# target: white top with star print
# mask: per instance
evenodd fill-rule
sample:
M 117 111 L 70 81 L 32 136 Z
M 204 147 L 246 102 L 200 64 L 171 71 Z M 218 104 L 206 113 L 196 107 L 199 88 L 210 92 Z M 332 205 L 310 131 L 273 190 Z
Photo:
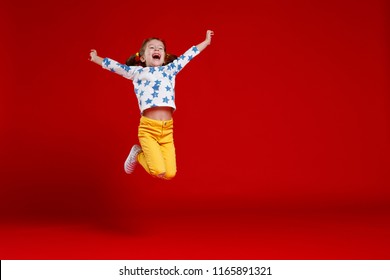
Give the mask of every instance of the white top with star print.
M 120 75 L 128 79 L 133 80 L 134 90 L 138 100 L 138 103 L 141 113 L 148 108 L 159 106 L 167 106 L 176 109 L 175 100 L 175 77 L 184 67 L 187 63 L 193 59 L 199 52 L 196 46 L 193 46 L 182 55 L 172 62 L 164 66 L 156 67 L 127 66 L 109 58 L 104 58 L 103 60 L 102 67 Z

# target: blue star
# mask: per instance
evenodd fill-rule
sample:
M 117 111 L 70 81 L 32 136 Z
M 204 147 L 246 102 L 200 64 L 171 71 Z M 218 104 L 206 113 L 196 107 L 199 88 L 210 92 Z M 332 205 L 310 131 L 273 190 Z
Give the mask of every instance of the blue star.
M 179 71 L 183 68 L 182 65 L 178 65 L 178 71 Z
M 167 86 L 165 88 L 167 89 L 165 90 L 169 92 L 170 90 L 171 92 L 171 87 Z
M 137 84 L 140 86 L 142 84 L 142 80 L 137 80 Z
M 198 49 L 195 45 L 192 49 L 193 52 L 196 53 L 198 52 Z
M 173 102 L 174 100 L 174 96 L 172 94 L 171 98 Z
M 156 68 L 152 67 L 149 69 L 149 72 L 153 74 L 156 70 L 154 69 Z
M 153 100 L 149 99 L 147 100 L 146 101 L 147 105 L 148 104 L 152 103 L 152 101 Z
M 144 95 L 144 91 L 142 90 L 139 95 L 142 96 Z
M 155 91 L 152 93 L 152 96 L 155 98 L 157 98 L 159 93 Z
M 156 107 L 158 106 L 154 104 L 153 103 L 151 107 Z
M 139 68 L 141 69 L 138 69 L 138 73 L 142 73 L 143 72 L 143 68 Z
M 173 81 L 172 80 L 172 77 L 173 79 L 172 75 L 169 75 L 169 80 Z
M 156 80 L 155 83 L 156 85 L 160 85 L 161 83 L 161 81 L 160 80 Z
M 103 62 L 108 69 L 109 64 L 110 66 L 110 62 L 106 57 L 105 59 L 104 57 Z
M 164 97 L 163 100 L 164 103 L 168 103 L 169 99 L 166 97 Z
M 116 73 L 114 69 L 115 68 L 110 68 L 110 71 L 114 73 Z
M 159 69 L 158 70 L 161 72 L 162 72 L 164 68 L 165 67 L 161 66 L 157 68 Z
M 163 74 L 163 77 L 167 77 L 167 76 L 166 72 L 163 72 L 162 76 Z
M 145 86 L 148 86 L 150 83 L 150 81 L 145 81 Z
M 193 56 L 191 55 L 189 56 L 188 57 L 188 61 L 191 61 L 193 58 Z
M 155 84 L 152 88 L 156 91 L 158 91 L 160 86 L 161 85 Z
M 184 60 L 185 58 L 184 54 L 183 56 L 182 54 L 179 58 L 179 60 Z
M 117 63 L 118 66 L 128 72 L 130 70 L 129 66 Z

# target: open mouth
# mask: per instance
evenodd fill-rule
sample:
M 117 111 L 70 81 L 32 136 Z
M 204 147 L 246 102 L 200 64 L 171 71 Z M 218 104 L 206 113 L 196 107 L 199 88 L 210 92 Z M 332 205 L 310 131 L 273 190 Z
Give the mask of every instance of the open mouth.
M 161 57 L 161 55 L 156 53 L 157 54 L 153 54 L 152 57 L 154 59 L 160 59 Z

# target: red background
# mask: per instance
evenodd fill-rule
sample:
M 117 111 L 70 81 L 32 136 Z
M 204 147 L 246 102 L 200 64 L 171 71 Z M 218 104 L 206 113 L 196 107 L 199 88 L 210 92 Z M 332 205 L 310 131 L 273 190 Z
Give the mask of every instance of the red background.
M 245 0 L 233 3 L 209 1 L 184 2 L 179 0 L 159 2 L 107 1 L 5 1 L 1 2 L 1 19 L 0 174 L 0 259 L 388 259 L 390 255 L 388 237 L 390 233 L 389 64 L 389 10 L 385 0 L 276 1 Z M 89 50 L 95 47 L 100 55 L 123 61 L 138 50 L 143 39 L 152 36 L 165 38 L 169 52 L 179 54 L 204 40 L 207 28 L 215 31 L 211 45 L 181 72 L 176 81 L 175 137 L 177 153 L 178 173 L 175 179 L 167 182 L 153 179 L 138 167 L 133 175 L 125 175 L 122 165 L 131 146 L 136 143 L 139 113 L 131 82 L 111 73 L 88 61 Z

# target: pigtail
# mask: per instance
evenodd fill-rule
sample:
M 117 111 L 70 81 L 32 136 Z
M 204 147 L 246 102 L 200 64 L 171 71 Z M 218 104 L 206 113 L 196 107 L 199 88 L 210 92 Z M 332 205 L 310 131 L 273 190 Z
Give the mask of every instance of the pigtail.
M 128 66 L 141 66 L 145 67 L 146 65 L 140 60 L 140 56 L 138 52 L 135 54 L 134 54 L 127 59 L 125 64 Z
M 177 59 L 177 56 L 173 54 L 166 54 L 164 65 L 166 65 L 172 62 Z

